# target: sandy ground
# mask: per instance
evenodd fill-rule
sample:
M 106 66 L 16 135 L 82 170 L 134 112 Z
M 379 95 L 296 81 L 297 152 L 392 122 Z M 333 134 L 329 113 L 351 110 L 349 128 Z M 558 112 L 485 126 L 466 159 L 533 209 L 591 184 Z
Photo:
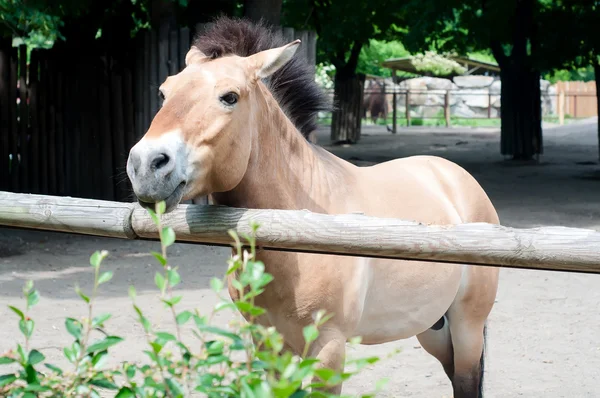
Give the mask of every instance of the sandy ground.
M 360 144 L 352 147 L 326 147 L 331 151 L 358 164 L 365 165 L 415 154 L 433 154 L 445 157 L 462 165 L 480 181 L 497 207 L 503 224 L 514 227 L 556 225 L 600 229 L 600 169 L 594 120 L 559 128 L 545 127 L 545 153 L 538 164 L 518 164 L 504 161 L 499 154 L 499 132 L 493 129 L 439 129 L 415 128 L 392 135 L 377 127 L 366 127 Z M 600 276 L 520 270 L 502 270 L 498 299 L 489 321 L 485 392 L 487 397 L 600 397 Z M 16 320 L 6 305 L 22 305 L 20 294 L 24 280 L 33 279 L 43 299 L 30 315 L 37 321 L 33 342 L 52 362 L 61 363 L 62 355 L 58 348 L 70 341 L 63 325 L 65 316 L 82 316 L 85 310 L 73 291 L 76 284 L 89 290 L 92 274 L 87 259 L 94 250 L 107 249 L 111 254 L 104 267 L 114 271 L 115 277 L 109 284 L 103 285 L 96 310 L 114 312 L 107 331 L 125 336 L 128 342 L 114 352 L 115 360 L 124 360 L 133 349 L 140 353 L 144 346 L 142 329 L 135 321 L 127 291 L 130 284 L 137 286 L 140 306 L 146 311 L 155 313 L 151 321 L 168 329 L 169 315 L 158 302 L 152 278 L 158 267 L 148 252 L 157 249 L 156 242 L 136 242 L 38 232 L 0 229 L 0 353 L 12 347 L 12 342 L 19 338 Z M 350 356 L 385 355 L 396 348 L 402 349 L 399 354 L 374 366 L 346 384 L 343 392 L 355 395 L 371 391 L 379 378 L 390 379 L 382 397 L 451 397 L 450 385 L 439 364 L 420 347 L 416 338 L 406 340 L 373 347 L 360 347 L 349 352 Z M 217 300 L 209 288 L 210 278 L 224 274 L 228 249 L 176 244 L 171 251 L 172 262 L 180 267 L 182 278 L 183 307 L 196 308 L 206 314 Z M 223 325 L 236 315 L 222 313 L 214 321 Z M 319 142 L 327 142 L 328 131 L 324 130 L 319 134 Z

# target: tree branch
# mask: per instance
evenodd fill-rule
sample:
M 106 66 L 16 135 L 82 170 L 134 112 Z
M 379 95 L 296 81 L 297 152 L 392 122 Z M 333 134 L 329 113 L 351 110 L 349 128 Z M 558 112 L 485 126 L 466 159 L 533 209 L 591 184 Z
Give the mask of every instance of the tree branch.
M 504 52 L 504 51 L 501 44 L 498 40 L 491 40 L 490 47 L 495 58 L 497 62 L 501 69 L 505 66 L 508 61 L 508 58 Z
M 354 41 L 351 51 L 351 53 L 346 64 L 346 68 L 348 68 L 348 70 L 352 72 L 356 69 L 358 62 L 363 43 L 362 41 Z

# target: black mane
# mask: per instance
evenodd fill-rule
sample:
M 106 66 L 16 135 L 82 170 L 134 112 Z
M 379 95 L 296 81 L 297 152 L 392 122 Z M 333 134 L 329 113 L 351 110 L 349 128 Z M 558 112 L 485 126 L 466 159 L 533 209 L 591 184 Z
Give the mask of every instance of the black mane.
M 306 59 L 300 52 L 295 55 L 289 62 L 267 79 L 263 80 L 285 113 L 301 133 L 306 137 L 317 128 L 316 117 L 318 112 L 331 110 L 329 101 L 325 94 L 315 82 L 314 74 Z M 275 32 L 262 23 L 255 23 L 244 19 L 221 17 L 212 22 L 207 29 L 195 38 L 192 45 L 211 58 L 216 58 L 228 55 L 234 55 L 246 57 L 265 50 L 285 45 L 287 42 L 279 32 Z

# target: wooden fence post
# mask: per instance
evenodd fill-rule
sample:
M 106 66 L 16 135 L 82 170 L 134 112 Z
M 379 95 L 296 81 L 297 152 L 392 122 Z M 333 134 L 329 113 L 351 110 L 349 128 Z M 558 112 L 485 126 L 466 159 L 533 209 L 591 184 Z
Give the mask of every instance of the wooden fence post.
M 573 117 L 576 118 L 577 118 L 578 113 L 577 110 L 577 102 L 578 96 L 576 92 L 573 96 L 574 98 L 574 113 Z
M 488 114 L 488 119 L 491 119 L 492 101 L 492 97 L 491 93 L 488 93 L 488 110 L 487 108 Z
M 19 47 L 19 100 L 19 115 L 20 117 L 19 122 L 20 164 L 20 184 L 22 192 L 30 192 L 29 178 L 29 164 L 30 160 L 28 132 L 28 118 L 27 73 L 27 47 L 23 45 Z
M 448 89 L 445 94 L 444 107 L 444 112 L 446 127 L 450 127 L 451 122 L 450 117 L 450 92 Z
M 411 123 L 410 106 L 410 90 L 409 88 L 406 92 L 406 103 L 405 110 L 407 122 L 407 126 L 410 127 Z
M 15 154 L 11 154 L 10 147 L 10 124 L 14 122 L 10 113 L 9 98 L 13 97 L 9 94 L 12 92 L 10 85 L 10 61 L 11 39 L 0 39 L 0 120 L 2 121 L 0 124 L 0 190 L 9 190 L 10 184 L 10 177 L 12 165 L 12 160 L 9 160 L 9 154 L 15 157 Z
M 397 96 L 395 84 L 394 83 L 393 100 L 393 126 L 392 133 L 395 134 L 397 133 Z
M 564 125 L 564 121 L 565 103 L 565 95 L 563 90 L 562 89 L 559 93 L 558 104 L 558 109 L 559 125 Z

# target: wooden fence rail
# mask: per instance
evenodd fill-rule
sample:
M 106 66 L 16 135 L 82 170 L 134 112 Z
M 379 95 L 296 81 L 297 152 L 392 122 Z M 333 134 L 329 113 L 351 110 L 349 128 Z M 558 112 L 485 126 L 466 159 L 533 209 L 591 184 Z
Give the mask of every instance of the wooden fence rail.
M 516 268 L 593 273 L 600 273 L 600 231 L 559 227 L 547 227 L 531 229 L 516 229 L 482 223 L 447 226 L 425 225 L 402 220 L 370 217 L 358 214 L 332 215 L 319 214 L 306 211 L 278 210 L 253 210 L 213 206 L 181 205 L 164 217 L 164 224 L 173 227 L 179 241 L 205 244 L 228 245 L 232 242 L 227 232 L 232 229 L 240 233 L 250 233 L 250 220 L 262 225 L 257 234 L 257 244 L 266 249 L 316 253 L 482 265 Z M 51 196 L 19 194 L 0 192 L 0 226 L 56 231 L 131 239 L 158 239 L 157 229 L 146 211 L 137 204 Z

